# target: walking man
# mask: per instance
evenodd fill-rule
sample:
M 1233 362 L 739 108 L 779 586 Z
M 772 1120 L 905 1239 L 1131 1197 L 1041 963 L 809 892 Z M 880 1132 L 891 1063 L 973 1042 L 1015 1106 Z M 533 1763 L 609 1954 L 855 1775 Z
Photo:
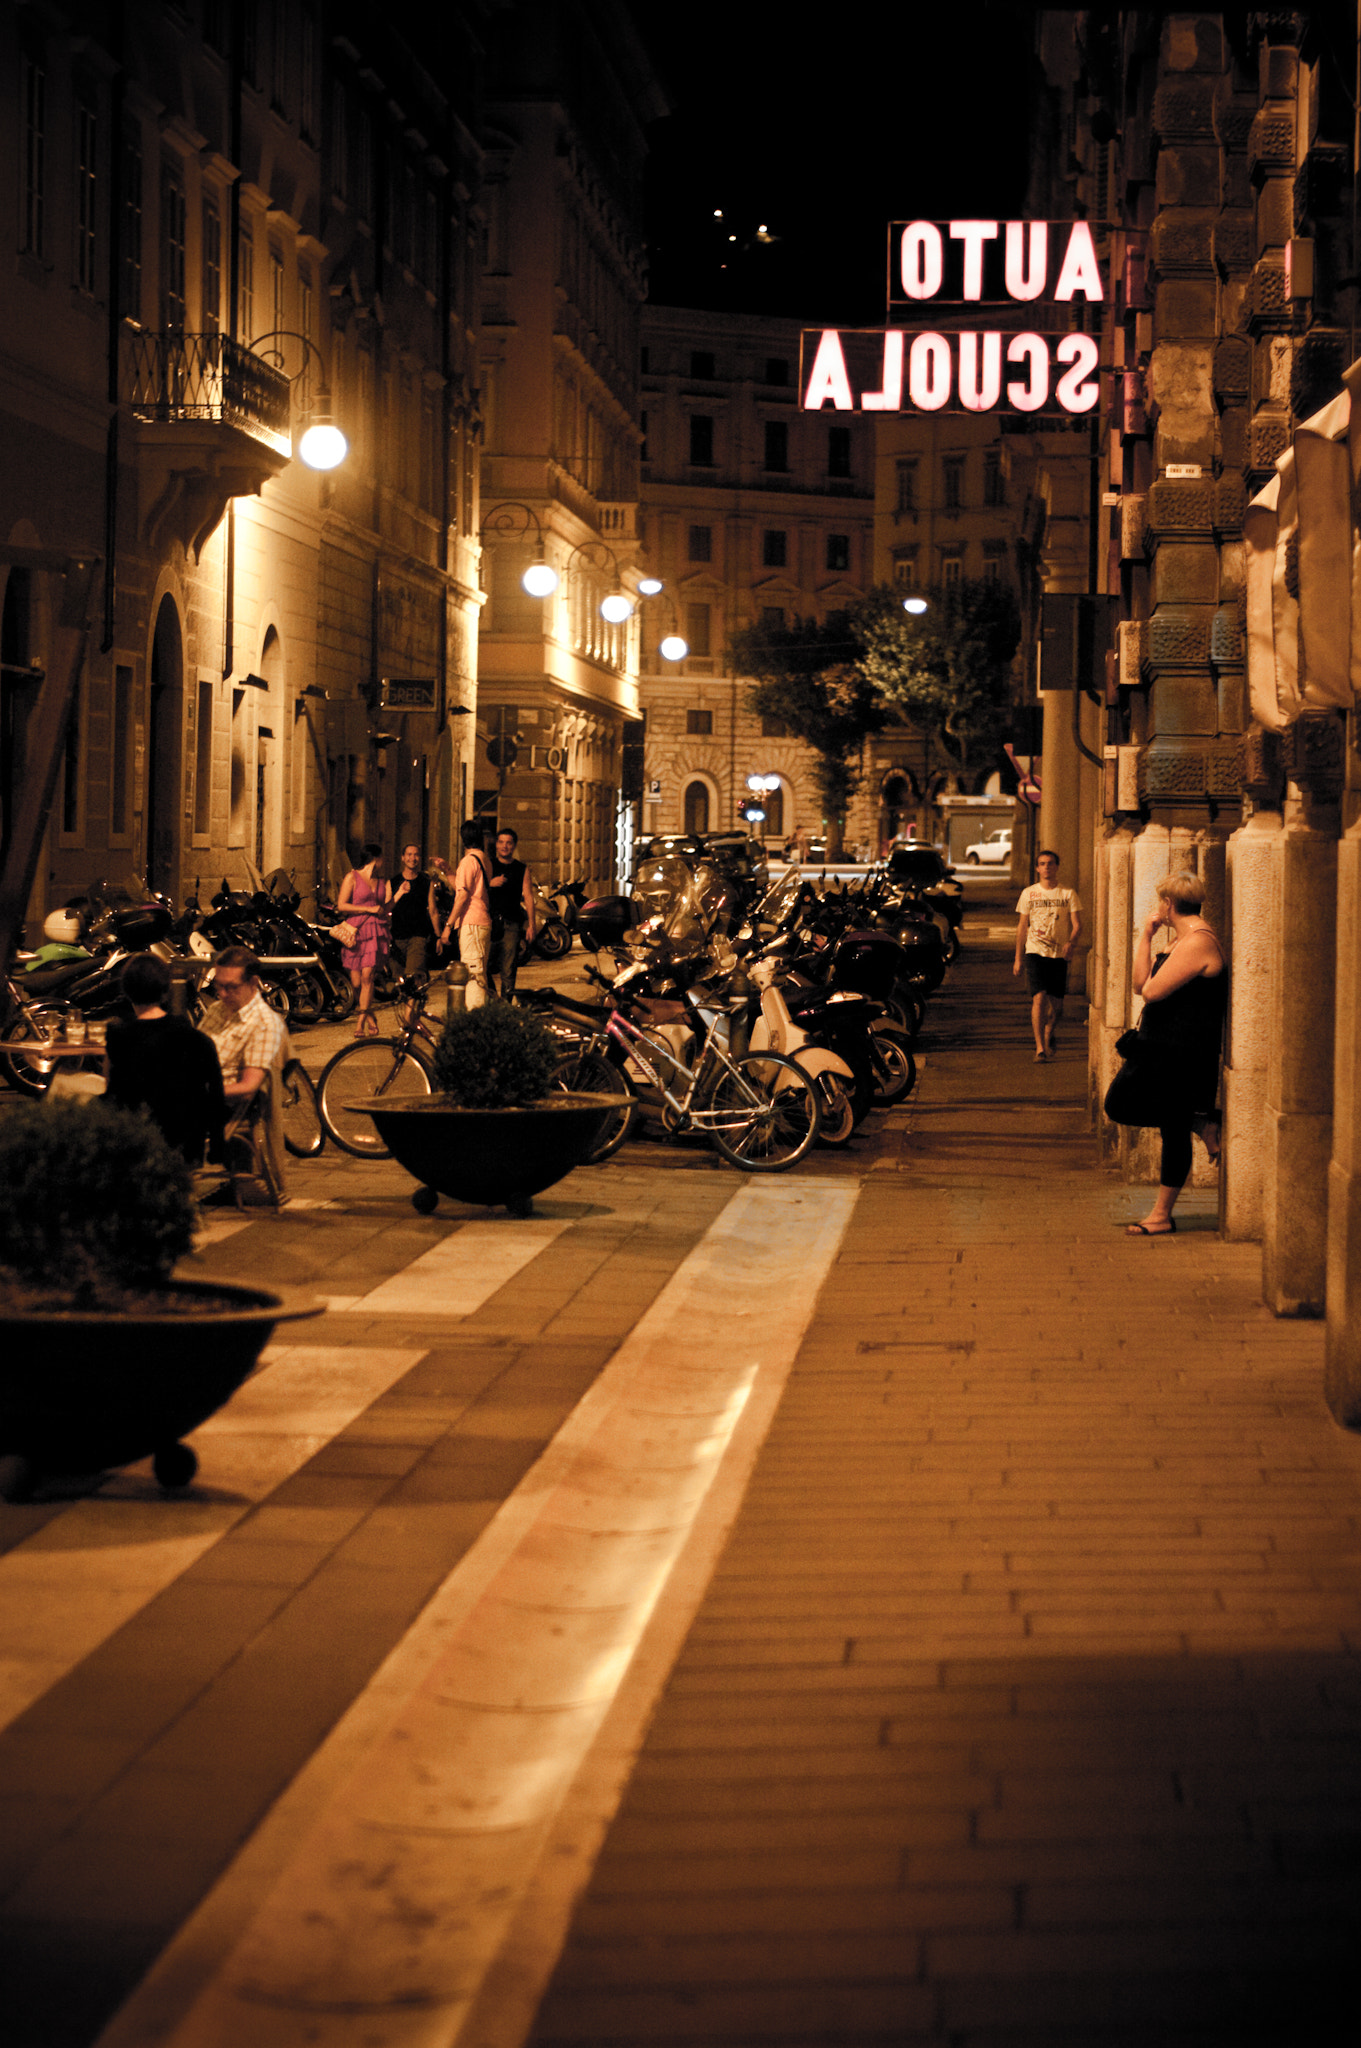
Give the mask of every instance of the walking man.
M 458 931 L 460 957 L 470 974 L 465 1003 L 468 1011 L 482 1006 L 489 1000 L 488 963 L 492 925 L 488 862 L 483 850 L 483 828 L 478 820 L 467 820 L 460 829 L 464 853 L 455 874 L 454 902 L 440 939 L 445 944 L 453 931 Z
M 428 953 L 438 935 L 438 926 L 433 924 L 431 913 L 432 877 L 422 869 L 420 846 L 412 842 L 402 849 L 400 873 L 393 883 L 391 918 L 393 950 L 401 958 L 403 975 L 417 975 L 425 972 Z
M 1068 965 L 1082 931 L 1082 906 L 1075 890 L 1057 885 L 1059 855 L 1048 848 L 1037 855 L 1036 868 L 1038 880 L 1023 891 L 1017 904 L 1018 920 L 1013 974 L 1020 977 L 1023 961 L 1031 1000 L 1031 1017 L 1037 1064 L 1049 1061 L 1056 1051 L 1056 1035 L 1066 992 Z
M 498 830 L 490 876 L 493 916 L 492 957 L 502 999 L 509 1000 L 513 997 L 522 946 L 532 945 L 537 930 L 532 881 L 527 865 L 516 858 L 518 836 L 512 827 Z

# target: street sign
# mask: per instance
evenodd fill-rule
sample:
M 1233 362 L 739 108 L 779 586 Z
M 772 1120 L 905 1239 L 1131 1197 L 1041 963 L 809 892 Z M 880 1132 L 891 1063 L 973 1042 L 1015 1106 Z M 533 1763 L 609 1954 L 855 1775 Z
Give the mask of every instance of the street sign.
M 437 684 L 435 678 L 382 678 L 382 704 L 387 708 L 435 710 L 437 701 Z
M 492 738 L 488 743 L 487 752 L 491 765 L 499 769 L 508 769 L 514 765 L 519 751 L 516 741 L 509 736 Z

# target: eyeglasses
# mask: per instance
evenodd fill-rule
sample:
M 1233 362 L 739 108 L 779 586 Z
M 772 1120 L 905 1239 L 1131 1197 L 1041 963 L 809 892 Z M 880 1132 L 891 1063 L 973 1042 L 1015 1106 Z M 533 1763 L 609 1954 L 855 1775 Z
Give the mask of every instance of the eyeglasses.
M 244 977 L 235 981 L 225 982 L 215 977 L 213 983 L 214 992 L 220 997 L 226 995 L 242 991 L 249 986 Z

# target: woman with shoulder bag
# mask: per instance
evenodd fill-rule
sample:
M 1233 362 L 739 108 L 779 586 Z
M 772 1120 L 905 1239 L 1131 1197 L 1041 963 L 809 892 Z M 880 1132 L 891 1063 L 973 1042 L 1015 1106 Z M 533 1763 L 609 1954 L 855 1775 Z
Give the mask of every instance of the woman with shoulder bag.
M 1204 890 L 1198 877 L 1176 873 L 1158 882 L 1155 908 L 1144 921 L 1135 951 L 1133 986 L 1145 1003 L 1138 1029 L 1116 1043 L 1125 1063 L 1107 1091 L 1105 1110 L 1112 1122 L 1160 1129 L 1162 1144 L 1160 1184 L 1153 1207 L 1145 1218 L 1128 1226 L 1128 1235 L 1148 1237 L 1175 1233 L 1174 1205 L 1190 1173 L 1193 1131 L 1200 1134 L 1213 1162 L 1220 1156 L 1220 1119 L 1216 1105 L 1228 982 L 1227 964 L 1219 940 L 1200 913 Z M 1162 927 L 1173 933 L 1171 943 L 1155 962 L 1152 956 L 1152 937 Z

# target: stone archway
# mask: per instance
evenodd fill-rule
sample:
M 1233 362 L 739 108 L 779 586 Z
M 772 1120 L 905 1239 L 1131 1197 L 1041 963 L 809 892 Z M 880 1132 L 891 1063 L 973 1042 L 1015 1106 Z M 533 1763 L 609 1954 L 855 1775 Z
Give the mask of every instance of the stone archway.
M 147 726 L 147 757 L 144 857 L 146 882 L 154 890 L 176 897 L 180 894 L 179 856 L 182 842 L 181 821 L 178 810 L 182 766 L 181 759 L 184 683 L 183 638 L 178 608 L 168 592 L 160 602 L 153 636 Z
M 687 834 L 703 834 L 710 830 L 711 795 L 708 783 L 696 777 L 687 783 L 684 794 L 683 829 Z

